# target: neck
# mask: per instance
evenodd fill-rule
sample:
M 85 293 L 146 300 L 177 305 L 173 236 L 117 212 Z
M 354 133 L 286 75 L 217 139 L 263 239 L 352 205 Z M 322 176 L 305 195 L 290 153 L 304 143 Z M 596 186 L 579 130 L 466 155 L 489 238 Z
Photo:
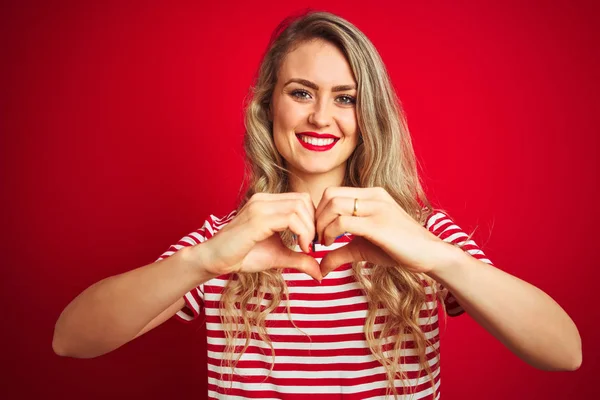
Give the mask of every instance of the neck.
M 345 171 L 345 163 L 343 165 L 336 169 L 325 174 L 314 174 L 298 173 L 298 171 L 290 175 L 290 192 L 305 192 L 310 194 L 313 203 L 316 209 L 319 204 L 326 188 L 332 186 L 340 186 L 343 184 Z

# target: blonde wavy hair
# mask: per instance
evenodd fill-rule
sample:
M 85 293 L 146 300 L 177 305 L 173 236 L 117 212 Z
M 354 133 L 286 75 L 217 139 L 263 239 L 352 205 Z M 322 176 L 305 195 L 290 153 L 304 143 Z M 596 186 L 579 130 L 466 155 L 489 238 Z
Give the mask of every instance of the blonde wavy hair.
M 383 62 L 374 46 L 366 36 L 352 24 L 336 15 L 325 12 L 309 12 L 300 16 L 286 19 L 276 29 L 262 61 L 246 108 L 244 146 L 246 155 L 245 194 L 239 203 L 238 213 L 255 192 L 282 193 L 289 191 L 289 171 L 275 147 L 268 112 L 280 65 L 287 54 L 303 42 L 320 39 L 336 45 L 346 57 L 357 83 L 357 119 L 360 136 L 358 146 L 348 160 L 343 185 L 355 187 L 383 187 L 411 217 L 423 225 L 432 212 L 432 208 L 424 193 L 419 179 L 414 151 L 404 115 Z M 412 335 L 421 368 L 427 372 L 436 396 L 435 381 L 426 356 L 426 348 L 432 345 L 419 325 L 419 315 L 426 304 L 425 281 L 432 288 L 434 296 L 443 300 L 435 283 L 428 275 L 409 272 L 401 266 L 393 267 L 372 265 L 370 274 L 363 273 L 365 262 L 355 262 L 353 272 L 368 301 L 368 311 L 364 332 L 372 354 L 385 368 L 388 380 L 388 393 L 397 398 L 396 379 L 406 380 L 407 374 L 400 369 L 405 335 Z M 250 343 L 253 325 L 262 340 L 270 345 L 273 360 L 270 373 L 273 369 L 275 352 L 265 326 L 266 317 L 284 301 L 291 321 L 287 286 L 279 269 L 256 273 L 239 273 L 229 279 L 221 298 L 221 319 L 226 333 L 226 343 L 224 367 L 230 367 L 232 376 L 237 363 Z M 389 312 L 380 334 L 373 330 L 379 308 L 384 308 Z M 281 232 L 282 243 L 291 248 L 296 244 L 290 231 Z M 440 348 L 433 348 L 437 357 Z M 270 301 L 264 297 L 269 293 Z M 429 318 L 434 317 L 431 309 Z

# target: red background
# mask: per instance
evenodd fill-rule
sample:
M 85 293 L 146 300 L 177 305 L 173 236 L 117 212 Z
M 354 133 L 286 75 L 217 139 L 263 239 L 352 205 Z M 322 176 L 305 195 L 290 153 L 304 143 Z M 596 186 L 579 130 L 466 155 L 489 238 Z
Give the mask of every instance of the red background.
M 527 366 L 467 316 L 451 320 L 442 338 L 443 399 L 571 399 L 595 392 L 599 350 L 596 319 L 598 195 L 599 50 L 597 10 L 591 2 L 479 3 L 459 6 L 436 2 L 350 4 L 346 1 L 259 5 L 186 2 L 151 4 L 144 2 L 3 2 L 0 25 L 2 42 L 1 99 L 2 242 L 3 366 L 1 398 L 60 397 L 64 399 L 205 397 L 205 342 L 201 322 L 188 327 L 173 320 L 110 354 L 91 360 L 59 358 L 50 349 L 54 324 L 63 308 L 81 291 L 98 280 L 154 261 L 171 244 L 201 225 L 206 214 L 224 215 L 234 207 L 242 173 L 242 104 L 272 30 L 283 17 L 309 6 L 337 13 L 360 27 L 379 49 L 405 107 L 428 194 L 435 205 L 445 208 L 465 230 L 476 229 L 475 238 L 498 267 L 545 290 L 573 317 L 583 337 L 584 365 L 576 372 L 543 372 Z

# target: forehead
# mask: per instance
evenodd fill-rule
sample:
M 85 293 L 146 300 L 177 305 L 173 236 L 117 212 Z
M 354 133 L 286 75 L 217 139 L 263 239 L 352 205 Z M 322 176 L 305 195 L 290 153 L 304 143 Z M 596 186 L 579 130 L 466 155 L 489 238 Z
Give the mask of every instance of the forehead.
M 351 68 L 344 55 L 336 46 L 328 42 L 321 40 L 313 40 L 308 42 L 304 42 L 294 48 L 291 52 L 287 54 L 282 63 L 279 72 L 279 80 L 284 82 L 292 78 L 300 78 L 309 80 L 315 83 L 320 87 L 334 86 L 344 84 L 356 84 Z

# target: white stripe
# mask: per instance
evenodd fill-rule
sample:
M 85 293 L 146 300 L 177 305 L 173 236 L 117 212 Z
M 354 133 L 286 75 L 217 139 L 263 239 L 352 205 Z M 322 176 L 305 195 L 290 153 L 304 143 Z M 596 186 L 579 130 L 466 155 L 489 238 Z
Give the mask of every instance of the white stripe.
M 217 399 L 236 400 L 250 400 L 251 398 L 239 396 L 235 396 L 227 394 L 221 394 L 209 389 L 208 393 L 209 397 L 213 397 Z M 400 395 L 396 398 L 399 400 L 413 400 L 420 399 L 433 393 L 433 388 L 429 388 L 414 395 Z M 390 396 L 375 396 L 373 397 L 365 398 L 365 400 L 390 400 Z M 442 392 L 439 392 L 439 387 L 441 382 L 441 378 L 436 382 L 435 387 L 438 392 L 435 400 L 439 400 Z M 279 398 L 263 398 L 263 400 L 279 400 Z
M 366 318 L 368 310 L 345 312 L 329 314 L 309 314 L 291 313 L 291 318 L 293 322 L 304 321 L 340 321 L 354 319 Z M 267 321 L 288 321 L 289 317 L 287 313 L 269 313 L 267 316 Z M 418 318 L 418 322 L 421 326 L 434 323 L 438 321 L 438 316 L 436 315 L 432 317 Z M 220 310 L 215 308 L 205 308 L 205 316 L 220 316 L 221 314 Z M 384 316 L 389 315 L 389 310 L 381 309 L 377 311 L 377 316 Z
M 306 351 L 329 350 L 356 349 L 367 349 L 368 347 L 366 340 L 357 340 L 353 341 L 346 341 L 326 342 L 322 343 L 318 342 L 271 342 L 275 351 L 280 350 L 293 350 Z M 270 352 L 271 350 L 267 343 L 257 339 L 250 339 L 249 346 Z M 207 337 L 207 344 L 218 346 L 226 346 L 226 338 L 219 338 Z M 408 348 L 401 350 L 401 354 L 407 356 L 412 356 L 417 355 L 417 349 Z M 382 339 L 382 345 L 384 346 L 395 341 L 395 336 L 390 336 Z M 428 353 L 439 347 L 440 343 L 439 341 L 426 348 Z M 235 346 L 245 346 L 245 339 L 239 338 L 234 341 Z M 413 341 L 414 337 L 406 334 L 403 339 Z
M 346 364 L 368 363 L 376 360 L 372 354 L 363 356 L 342 356 L 320 357 L 282 356 L 275 356 L 275 365 L 287 364 L 298 365 L 306 364 L 311 365 L 316 364 L 323 365 L 323 370 L 317 372 L 317 376 L 306 376 L 312 378 L 316 378 L 320 377 L 327 378 L 339 376 L 341 371 L 332 371 L 328 369 L 332 368 L 335 369 L 335 366 L 341 363 Z M 244 353 L 239 361 L 260 361 L 271 364 L 273 360 L 272 355 L 252 353 Z M 254 368 L 239 368 L 236 373 L 244 376 L 251 375 L 256 375 L 265 376 L 269 369 Z M 296 371 L 279 371 L 276 376 L 273 370 L 274 377 L 285 378 L 294 378 L 300 375 L 310 375 L 309 371 L 302 371 L 300 366 Z M 419 363 L 403 363 L 402 367 L 404 371 L 419 371 L 420 367 Z M 222 360 L 225 355 L 221 352 L 217 352 L 207 351 L 207 357 Z M 357 376 L 372 375 L 376 373 L 371 368 L 366 371 L 358 371 Z M 219 366 L 213 366 L 209 363 L 209 370 L 211 366 L 220 374 L 221 371 Z M 437 356 L 429 361 L 431 366 L 438 360 Z M 390 351 L 385 351 L 383 357 L 388 357 L 393 353 Z M 351 371 L 344 371 L 343 375 L 351 375 Z M 336 374 L 333 376 L 326 376 L 331 373 Z
M 433 393 L 433 387 L 428 387 L 428 388 L 413 395 L 402 395 L 398 396 L 397 400 L 405 400 L 420 399 Z M 390 396 L 375 396 L 373 397 L 365 398 L 364 400 L 389 400 L 394 397 Z M 434 386 L 437 393 L 435 400 L 439 400 L 441 395 L 439 388 L 441 383 L 441 379 L 438 379 Z M 438 374 L 434 372 L 434 377 Z
M 205 221 L 203 228 L 207 230 L 211 233 L 211 236 L 214 236 L 214 231 L 209 221 Z
M 281 386 L 268 383 L 260 383 L 252 384 L 236 382 L 222 381 L 209 376 L 208 383 L 225 389 L 231 387 L 248 391 L 274 391 L 278 393 L 306 393 L 351 394 L 388 387 L 387 381 L 380 381 L 364 384 L 340 387 L 341 386 L 318 386 L 314 385 L 306 386 Z M 431 381 L 430 377 L 427 375 L 417 379 L 395 380 L 394 384 L 398 387 L 402 387 L 402 385 L 415 386 Z M 427 390 L 425 390 L 412 397 L 413 399 L 424 397 Z M 437 368 L 432 374 L 434 379 L 439 374 L 440 368 Z M 412 396 L 408 396 L 401 399 L 408 399 Z
M 188 243 L 192 246 L 196 245 L 198 243 L 189 235 L 184 237 L 179 241 L 182 241 Z
M 183 311 L 178 311 L 176 314 L 183 319 L 188 321 L 192 321 L 193 319 L 194 318 L 188 315 L 188 314 Z
M 308 281 L 315 280 L 311 276 L 305 273 L 299 272 L 297 273 L 282 273 L 282 275 L 287 282 L 292 281 Z M 353 276 L 353 270 L 350 268 L 345 270 L 334 270 L 328 274 L 324 281 L 331 279 L 339 279 L 348 277 Z
M 467 250 L 468 253 L 472 255 L 476 255 L 474 254 L 480 255 L 484 255 L 483 251 L 479 249 L 470 249 L 472 250 Z
M 341 285 L 329 286 L 322 286 L 318 285 L 312 287 L 287 285 L 288 287 L 289 293 L 304 293 L 331 294 L 338 293 L 351 290 L 361 289 L 361 287 L 357 281 Z M 218 287 L 225 287 L 228 281 L 221 279 L 214 279 L 204 284 L 206 285 Z M 266 290 L 265 293 L 273 293 L 269 290 Z
M 203 285 L 205 284 L 201 284 L 195 288 L 197 294 L 199 298 L 203 300 L 204 298 L 203 289 L 204 291 Z M 201 308 L 199 305 L 199 309 Z
M 364 332 L 364 326 L 359 326 L 340 327 L 322 328 L 302 328 L 302 329 L 278 327 L 267 327 L 268 334 L 273 335 L 278 335 L 287 336 L 291 335 L 326 336 L 331 336 L 345 334 L 359 334 Z M 221 323 L 206 323 L 206 330 L 221 332 L 223 331 L 223 327 Z M 439 331 L 439 327 L 434 330 L 429 332 L 424 332 L 425 337 L 428 339 L 435 337 Z M 380 332 L 384 324 L 374 324 L 373 328 L 375 332 Z M 256 333 L 260 332 L 257 326 L 252 326 L 251 328 L 252 332 Z M 405 334 L 404 337 L 409 338 Z
M 426 226 L 429 230 L 433 224 L 434 225 L 440 218 L 444 218 L 446 217 L 443 213 L 437 212 L 429 217 Z
M 270 377 L 282 379 L 297 378 L 308 379 L 331 378 L 362 378 L 386 372 L 384 366 L 377 366 L 379 367 L 355 371 L 339 370 L 303 371 L 304 370 L 285 371 L 273 370 Z M 290 362 L 283 361 L 284 357 L 276 357 L 276 365 L 283 362 L 294 364 L 318 364 L 320 365 L 342 363 L 351 363 L 370 362 L 376 360 L 371 355 L 369 359 L 361 360 L 365 357 L 356 357 L 356 360 L 352 360 L 352 357 L 338 357 L 339 361 L 332 360 L 337 357 L 327 357 L 312 358 L 305 362 L 301 356 L 297 360 L 289 356 Z M 269 373 L 270 368 L 235 368 L 235 374 L 247 377 L 266 377 Z M 226 374 L 231 373 L 231 368 L 213 365 L 209 363 L 207 368 L 213 372 Z M 402 364 L 402 371 L 417 371 L 421 370 L 419 363 Z M 440 360 L 437 356 L 427 361 L 430 368 Z M 254 359 L 254 360 L 267 362 L 271 364 L 273 359 L 269 356 L 263 356 L 264 359 Z M 210 351 L 208 356 L 213 357 Z M 243 356 L 241 360 L 247 360 Z M 385 358 L 389 354 L 384 354 Z
M 452 224 L 443 229 L 443 233 L 449 230 L 457 230 L 462 231 L 462 229 L 458 226 L 454 224 Z M 448 222 L 447 220 L 446 222 Z
M 362 296 L 356 296 L 333 300 L 293 300 L 289 301 L 290 308 L 291 307 L 318 309 L 324 309 L 337 306 L 345 306 L 366 303 L 366 297 L 361 295 Z M 204 296 L 205 301 L 220 302 L 221 294 L 217 293 L 205 293 Z M 437 300 L 425 302 L 421 308 L 421 310 L 433 310 L 437 305 Z M 269 306 L 272 301 L 264 299 L 260 302 L 262 306 Z M 256 304 L 258 300 L 254 297 L 247 302 L 250 304 Z M 281 306 L 285 307 L 288 302 L 286 301 L 281 301 Z
M 207 395 L 211 398 L 221 399 L 232 400 L 252 400 L 251 398 L 239 396 L 236 396 L 228 394 L 222 394 L 215 392 L 217 391 L 209 390 Z M 281 400 L 278 398 L 261 398 L 261 400 Z
M 193 232 L 192 234 L 191 232 L 189 236 L 191 236 L 195 238 L 197 242 L 201 243 L 205 241 L 206 241 L 206 237 L 197 232 Z
M 437 231 L 439 228 L 445 224 L 453 222 L 449 219 L 447 218 L 445 218 L 433 226 L 433 231 Z M 442 230 L 442 234 L 445 230 L 445 228 L 443 232 Z
M 198 313 L 200 312 L 200 306 L 191 293 L 192 292 L 189 292 L 185 294 L 185 297 L 189 302 L 192 306 L 194 310 Z
M 291 286 L 288 282 L 287 286 L 289 293 L 324 294 L 334 294 L 357 289 L 362 289 L 361 285 L 355 281 L 346 284 L 331 286 L 324 286 L 318 285 L 310 287 L 308 286 L 294 286 L 292 282 Z M 225 287 L 228 281 L 221 279 L 213 279 L 205 283 L 205 286 Z M 433 293 L 431 287 L 425 287 L 426 294 L 430 294 Z M 306 280 L 314 279 L 307 275 L 306 275 Z M 273 293 L 269 290 L 266 290 L 265 293 Z M 288 273 L 283 275 L 289 275 Z
M 323 308 L 328 308 L 334 306 L 352 305 L 360 303 L 366 303 L 366 297 L 362 295 L 356 296 L 333 300 L 292 300 L 289 302 L 291 307 L 300 307 Z M 220 301 L 221 294 L 217 293 L 205 293 L 204 297 L 206 301 Z M 272 300 L 263 299 L 260 303 L 265 306 L 269 306 Z M 254 297 L 247 302 L 253 304 L 257 304 L 258 298 Z M 282 301 L 280 305 L 286 306 L 287 301 Z
M 299 321 L 337 321 L 360 318 L 366 317 L 368 310 L 361 310 L 357 311 L 344 312 L 329 314 L 309 314 L 291 313 L 291 317 L 294 322 Z M 289 320 L 288 312 L 282 313 L 274 313 L 272 312 L 267 315 L 267 320 L 276 321 Z M 205 312 L 207 316 L 217 316 L 221 315 L 221 310 L 214 308 L 207 308 Z M 389 314 L 388 310 L 382 309 L 377 310 L 377 316 L 383 316 Z
M 335 250 L 335 249 L 343 247 L 349 243 L 350 242 L 335 242 L 328 246 L 325 246 L 318 243 L 315 243 L 315 251 L 319 252 L 322 251 L 328 251 Z M 292 249 L 296 252 L 302 252 L 302 251 L 301 247 L 297 244 Z
M 466 233 L 462 232 L 458 232 L 451 235 L 444 239 L 444 241 L 452 243 L 455 243 L 456 239 L 464 237 L 468 237 L 468 235 Z
M 333 294 L 358 289 L 362 289 L 358 282 L 353 282 L 341 285 L 329 286 L 315 286 L 311 287 L 301 286 L 292 286 L 288 285 L 288 289 L 289 293 L 304 293 L 329 294 Z

